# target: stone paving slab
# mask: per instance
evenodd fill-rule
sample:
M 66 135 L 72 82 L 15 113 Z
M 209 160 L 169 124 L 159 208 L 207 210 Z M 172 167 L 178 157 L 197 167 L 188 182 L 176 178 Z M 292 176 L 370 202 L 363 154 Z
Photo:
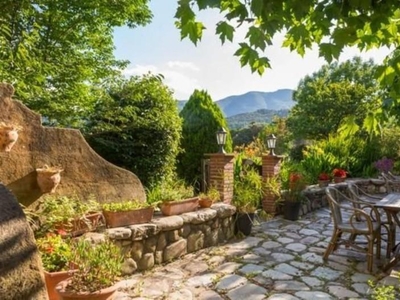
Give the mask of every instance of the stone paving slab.
M 329 256 L 328 261 L 324 261 L 322 256 L 330 240 L 333 228 L 329 214 L 329 210 L 324 208 L 304 216 L 300 221 L 292 222 L 278 217 L 254 227 L 251 235 L 243 239 L 239 238 L 221 246 L 208 248 L 185 256 L 167 265 L 156 266 L 151 270 L 125 278 L 118 284 L 119 290 L 115 300 L 142 300 L 146 299 L 163 300 L 264 300 L 355 299 L 370 299 L 372 290 L 368 283 L 371 280 L 400 287 L 399 279 L 383 275 L 377 266 L 383 262 L 375 261 L 374 273 L 370 274 L 366 271 L 366 258 L 364 254 L 340 248 Z

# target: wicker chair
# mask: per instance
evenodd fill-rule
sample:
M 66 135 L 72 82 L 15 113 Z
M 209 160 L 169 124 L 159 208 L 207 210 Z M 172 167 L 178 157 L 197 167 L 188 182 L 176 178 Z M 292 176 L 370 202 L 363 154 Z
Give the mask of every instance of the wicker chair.
M 385 182 L 386 190 L 387 188 L 388 193 L 395 192 L 400 192 L 400 179 L 396 176 L 392 174 L 389 174 L 382 172 L 381 175 Z
M 359 203 L 375 205 L 373 204 L 386 196 L 386 194 L 378 195 L 371 195 L 367 193 L 354 183 L 348 183 L 348 191 L 350 196 L 354 201 L 353 203 L 354 207 L 360 209 L 361 207 Z M 382 237 L 387 243 L 387 250 L 386 257 L 390 259 L 391 251 L 395 244 L 396 230 L 396 224 L 392 221 L 392 217 L 383 210 L 378 209 L 379 215 L 380 213 L 380 218 L 381 226 L 385 229 L 385 233 L 381 235 L 386 235 L 387 237 L 386 239 Z M 372 213 L 371 217 L 375 222 L 373 214 Z
M 330 242 L 323 256 L 324 260 L 327 260 L 330 254 L 334 251 L 341 245 L 353 248 L 360 251 L 366 252 L 367 256 L 367 267 L 369 272 L 372 272 L 373 264 L 374 245 L 376 242 L 376 255 L 378 259 L 380 258 L 381 244 L 381 226 L 379 213 L 373 205 L 362 202 L 357 203 L 333 187 L 326 187 L 326 193 L 331 211 L 331 214 L 334 224 L 333 234 Z M 358 236 L 364 236 L 367 241 L 367 248 L 363 247 L 360 242 L 356 241 Z M 347 206 L 342 204 L 341 200 L 347 201 L 351 204 Z M 343 218 L 346 214 L 350 215 L 348 219 Z M 368 208 L 368 212 L 364 211 L 363 208 Z M 354 208 L 356 204 L 361 208 Z

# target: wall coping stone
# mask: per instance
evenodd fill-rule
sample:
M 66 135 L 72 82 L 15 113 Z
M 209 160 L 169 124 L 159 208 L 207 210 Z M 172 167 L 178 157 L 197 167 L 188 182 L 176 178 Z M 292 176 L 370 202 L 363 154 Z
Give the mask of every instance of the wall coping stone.
M 160 232 L 174 230 L 182 228 L 186 224 L 191 223 L 197 225 L 211 220 L 217 217 L 222 218 L 230 217 L 237 211 L 235 206 L 223 203 L 216 203 L 209 208 L 204 208 L 191 212 L 173 216 L 163 216 L 156 212 L 151 222 L 151 223 L 138 224 L 125 227 L 107 228 L 106 233 L 111 239 L 118 240 L 125 240 L 130 239 L 134 241 L 142 240 L 152 236 L 154 236 Z
M 214 210 L 209 208 L 205 208 L 200 210 L 192 212 L 185 213 L 181 215 L 182 218 L 184 223 L 187 224 L 187 223 L 198 224 L 204 223 L 215 218 L 217 215 L 217 210 Z
M 220 218 L 225 218 L 231 216 L 236 212 L 236 208 L 235 206 L 223 203 L 216 203 L 209 208 L 217 211 L 217 216 Z

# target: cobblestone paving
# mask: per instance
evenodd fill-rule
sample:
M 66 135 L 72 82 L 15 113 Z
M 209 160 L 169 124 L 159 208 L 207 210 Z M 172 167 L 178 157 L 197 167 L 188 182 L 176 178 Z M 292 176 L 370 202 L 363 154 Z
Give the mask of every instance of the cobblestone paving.
M 243 299 L 254 300 L 340 299 L 368 299 L 371 292 L 367 281 L 376 279 L 378 282 L 399 286 L 399 279 L 383 275 L 378 269 L 385 261 L 374 261 L 375 269 L 372 275 L 367 272 L 365 255 L 341 248 L 332 254 L 327 262 L 323 262 L 322 255 L 330 239 L 333 227 L 329 215 L 329 209 L 321 209 L 305 216 L 299 221 L 291 222 L 278 217 L 253 227 L 251 236 L 217 247 L 208 248 L 186 256 L 169 264 L 156 267 L 142 274 L 137 274 L 119 283 L 120 289 L 116 300 L 140 299 L 197 300 L 218 300 L 222 299 L 239 300 Z M 381 253 L 386 253 L 383 248 Z

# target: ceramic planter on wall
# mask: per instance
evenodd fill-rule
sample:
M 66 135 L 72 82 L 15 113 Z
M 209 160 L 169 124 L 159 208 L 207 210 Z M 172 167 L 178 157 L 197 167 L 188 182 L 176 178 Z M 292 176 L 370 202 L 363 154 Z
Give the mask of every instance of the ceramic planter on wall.
M 318 183 L 319 187 L 327 187 L 329 185 L 330 181 L 331 180 L 318 180 Z
M 37 182 L 42 193 L 54 193 L 61 180 L 61 176 L 60 173 L 64 170 L 60 167 L 49 167 L 46 165 L 42 168 L 38 168 L 36 169 L 37 175 Z
M 334 177 L 334 182 L 336 183 L 340 183 L 345 181 L 346 179 L 346 177 Z
M 104 218 L 102 213 L 98 212 L 92 212 L 84 215 L 83 217 L 77 218 L 67 223 L 62 223 L 55 226 L 58 231 L 60 229 L 66 232 L 68 236 L 75 237 L 83 234 L 87 232 L 93 231 L 105 224 Z
M 106 221 L 107 227 L 120 227 L 130 225 L 148 223 L 151 221 L 154 212 L 154 208 L 150 206 L 145 208 L 128 211 L 120 211 L 116 212 L 108 211 L 103 210 L 103 214 Z
M 213 200 L 209 198 L 200 198 L 199 201 L 199 206 L 203 208 L 207 208 L 211 207 L 212 203 L 213 205 Z
M 18 139 L 19 134 L 17 133 L 23 128 L 19 126 L 12 124 L 8 124 L 1 122 L 0 125 L 0 146 L 1 150 L 7 152 L 11 151 L 12 148 Z
M 174 215 L 178 215 L 184 213 L 193 211 L 197 209 L 199 204 L 199 198 L 197 197 L 193 197 L 195 198 L 190 198 L 185 200 L 179 201 L 173 201 L 165 202 L 160 205 L 160 208 L 163 214 L 164 215 L 169 216 Z

